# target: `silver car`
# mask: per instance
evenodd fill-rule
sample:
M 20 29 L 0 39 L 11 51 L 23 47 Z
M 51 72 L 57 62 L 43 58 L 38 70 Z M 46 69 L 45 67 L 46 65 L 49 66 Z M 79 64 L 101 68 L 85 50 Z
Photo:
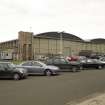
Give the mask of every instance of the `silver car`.
M 43 75 L 47 75 L 47 76 L 59 74 L 59 68 L 55 66 L 50 65 L 46 65 L 45 63 L 38 61 L 27 61 L 22 63 L 17 67 L 22 67 L 26 69 L 27 69 L 27 71 L 29 75 L 33 75 L 38 74 L 39 76 L 39 74 Z

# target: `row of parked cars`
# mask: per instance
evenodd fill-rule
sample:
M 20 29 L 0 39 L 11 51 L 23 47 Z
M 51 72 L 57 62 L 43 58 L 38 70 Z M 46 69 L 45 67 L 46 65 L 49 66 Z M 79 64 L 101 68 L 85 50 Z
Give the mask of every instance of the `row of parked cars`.
M 75 72 L 80 71 L 86 69 L 93 68 L 100 69 L 105 68 L 105 63 L 104 61 L 105 59 L 91 59 L 87 58 L 83 59 L 80 59 L 76 61 L 70 61 L 67 59 L 63 57 L 53 57 L 55 58 L 48 59 L 44 62 L 36 61 L 28 61 L 22 62 L 22 63 L 18 65 L 14 65 L 13 63 L 9 62 L 0 62 L 0 78 L 13 78 L 15 80 L 21 80 L 19 79 L 27 78 L 28 75 L 47 75 L 45 76 L 57 75 L 61 72 L 59 71 L 70 71 Z

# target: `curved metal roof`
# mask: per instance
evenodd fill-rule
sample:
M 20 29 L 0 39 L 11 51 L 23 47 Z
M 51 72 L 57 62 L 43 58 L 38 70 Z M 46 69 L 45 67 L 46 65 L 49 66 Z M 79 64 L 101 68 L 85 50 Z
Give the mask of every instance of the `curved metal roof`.
M 56 39 L 60 38 L 61 33 L 62 34 L 62 38 L 65 39 L 77 41 L 84 41 L 82 39 L 72 34 L 67 33 L 63 32 L 60 33 L 56 32 L 44 32 L 46 33 L 41 33 L 36 35 L 35 37 L 41 37 L 54 38 L 58 38 Z
M 91 42 L 94 43 L 105 43 L 105 39 L 103 38 L 98 38 L 96 39 L 92 39 Z

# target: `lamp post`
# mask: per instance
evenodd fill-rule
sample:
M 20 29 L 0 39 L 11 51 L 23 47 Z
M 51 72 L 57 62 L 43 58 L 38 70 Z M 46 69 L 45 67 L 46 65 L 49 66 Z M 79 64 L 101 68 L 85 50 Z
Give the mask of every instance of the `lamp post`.
M 62 32 L 60 32 L 60 52 L 62 56 Z
M 60 39 L 60 50 L 59 54 L 62 55 L 63 53 L 63 37 L 62 33 L 64 33 L 64 31 L 60 32 L 59 31 Z

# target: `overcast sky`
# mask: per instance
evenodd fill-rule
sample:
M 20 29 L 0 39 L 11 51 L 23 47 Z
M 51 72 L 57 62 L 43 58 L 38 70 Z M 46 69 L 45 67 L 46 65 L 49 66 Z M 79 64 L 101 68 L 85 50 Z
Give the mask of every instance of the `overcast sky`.
M 68 33 L 70 33 L 82 38 L 83 39 L 101 38 L 105 38 L 105 0 L 0 0 L 0 41 L 3 41 L 15 39 L 18 37 L 18 32 L 21 31 L 31 31 L 35 34 L 52 31 L 60 31 L 58 32 L 64 31 Z

